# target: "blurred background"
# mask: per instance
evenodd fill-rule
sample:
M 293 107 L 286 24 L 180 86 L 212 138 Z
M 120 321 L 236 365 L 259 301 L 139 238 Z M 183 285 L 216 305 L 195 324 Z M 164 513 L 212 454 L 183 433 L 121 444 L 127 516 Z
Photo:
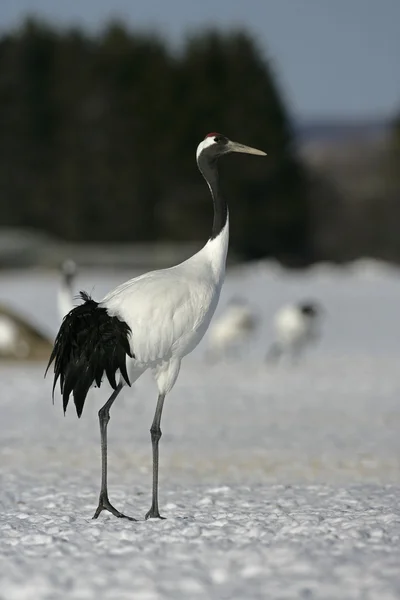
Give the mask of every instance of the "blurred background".
M 282 1 L 204 2 L 194 5 L 178 0 L 167 3 L 87 0 L 56 3 L 51 0 L 16 0 L 0 3 L 0 266 L 56 266 L 66 255 L 87 266 L 161 266 L 187 257 L 208 237 L 212 217 L 208 191 L 194 163 L 196 145 L 210 131 L 220 131 L 233 139 L 267 150 L 268 161 L 254 161 L 231 157 L 222 167 L 222 180 L 231 210 L 231 261 L 273 258 L 290 267 L 303 267 L 322 260 L 342 263 L 365 255 L 393 262 L 400 261 L 400 80 L 398 70 L 400 5 L 394 0 L 366 4 L 363 0 L 341 3 L 317 0 Z
M 398 568 L 400 457 L 400 70 L 400 0 L 179 0 L 135 2 L 128 0 L 0 0 L 0 559 L 4 559 L 2 590 L 7 598 L 46 600 L 50 598 L 140 598 L 145 600 L 203 598 L 274 598 L 399 598 Z M 100 477 L 98 411 L 111 393 L 107 384 L 90 392 L 82 419 L 78 420 L 71 404 L 64 419 L 58 392 L 51 407 L 51 376 L 42 378 L 57 330 L 82 288 L 99 300 L 115 286 L 149 269 L 171 266 L 198 251 L 211 234 L 212 208 L 209 192 L 195 162 L 196 146 L 210 131 L 268 152 L 266 160 L 234 155 L 221 160 L 221 183 L 230 206 L 230 245 L 227 275 L 216 314 L 203 342 L 186 360 L 163 413 L 160 474 L 162 523 L 138 523 L 132 528 L 103 517 L 92 527 Z M 148 508 L 152 467 L 149 433 L 157 394 L 148 372 L 120 395 L 112 411 L 109 446 L 111 499 L 127 514 L 142 518 Z

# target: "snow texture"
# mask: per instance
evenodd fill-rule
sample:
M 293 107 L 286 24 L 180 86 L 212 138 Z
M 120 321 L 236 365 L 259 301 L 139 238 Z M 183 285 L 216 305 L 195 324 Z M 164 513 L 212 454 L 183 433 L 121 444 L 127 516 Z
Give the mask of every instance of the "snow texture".
M 51 379 L 43 380 L 43 365 L 14 365 L 3 363 L 0 367 L 0 600 L 107 599 L 113 600 L 270 599 L 400 599 L 400 321 L 398 314 L 400 279 L 397 271 L 372 263 L 361 263 L 345 270 L 323 267 L 299 275 L 261 264 L 229 274 L 221 300 L 221 312 L 231 296 L 240 293 L 264 316 L 264 324 L 254 341 L 227 362 L 206 362 L 206 342 L 184 361 L 178 383 L 166 401 L 160 447 L 160 509 L 166 521 L 143 521 L 151 499 L 151 450 L 149 430 L 158 393 L 147 374 L 133 388 L 124 390 L 112 409 L 109 430 L 109 470 L 110 498 L 117 508 L 139 520 L 131 523 L 104 513 L 93 522 L 100 481 L 99 437 L 97 412 L 109 393 L 107 387 L 91 391 L 81 420 L 77 419 L 72 406 L 64 419 L 59 394 L 51 405 Z M 297 365 L 268 366 L 263 360 L 270 340 L 271 317 L 282 303 L 305 298 L 320 301 L 326 308 L 325 332 L 319 344 Z M 18 273 L 1 276 L 0 301 L 20 309 L 53 335 L 57 329 L 56 278 L 50 274 Z M 99 299 L 105 291 L 126 278 L 126 273 L 81 273 L 79 284 Z

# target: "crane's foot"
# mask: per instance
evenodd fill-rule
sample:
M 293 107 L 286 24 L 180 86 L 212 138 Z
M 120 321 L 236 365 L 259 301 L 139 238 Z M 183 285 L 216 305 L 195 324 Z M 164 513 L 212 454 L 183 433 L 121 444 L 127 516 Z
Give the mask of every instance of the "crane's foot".
M 145 516 L 145 520 L 151 519 L 152 518 L 156 518 L 161 520 L 165 520 L 165 517 L 162 517 L 159 513 L 159 512 L 158 508 L 155 508 L 152 506 Z
M 136 519 L 129 516 L 125 515 L 116 509 L 110 502 L 107 496 L 100 495 L 99 502 L 98 506 L 92 518 L 97 519 L 102 511 L 105 510 L 109 512 L 118 518 L 123 518 L 127 519 L 131 521 L 137 521 Z

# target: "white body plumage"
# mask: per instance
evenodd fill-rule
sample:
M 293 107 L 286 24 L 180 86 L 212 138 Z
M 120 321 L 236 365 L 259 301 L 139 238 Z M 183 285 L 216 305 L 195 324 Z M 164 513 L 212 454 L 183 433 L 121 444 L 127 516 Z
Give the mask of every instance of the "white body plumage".
M 172 268 L 150 272 L 124 283 L 106 296 L 100 304 L 111 316 L 115 316 L 127 323 L 131 329 L 130 342 L 131 351 L 135 358 L 128 361 L 128 366 L 131 383 L 137 379 L 146 369 L 151 369 L 160 393 L 168 393 L 173 386 L 179 371 L 182 358 L 193 350 L 199 343 L 206 332 L 217 306 L 225 274 L 225 263 L 229 238 L 229 222 L 216 238 L 211 240 L 196 254 L 184 262 Z

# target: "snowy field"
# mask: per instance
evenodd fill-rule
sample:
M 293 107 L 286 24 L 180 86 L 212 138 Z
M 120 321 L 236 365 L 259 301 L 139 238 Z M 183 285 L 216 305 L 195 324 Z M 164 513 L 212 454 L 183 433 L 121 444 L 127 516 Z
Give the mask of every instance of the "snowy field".
M 151 501 L 151 450 L 149 430 L 156 401 L 156 388 L 146 375 L 131 389 L 125 389 L 112 409 L 109 430 L 110 501 L 139 522 L 119 520 L 104 512 L 96 522 L 90 519 L 96 507 L 100 478 L 99 438 L 97 412 L 107 397 L 107 388 L 91 391 L 81 420 L 77 419 L 72 406 L 64 419 L 59 395 L 52 407 L 50 378 L 43 380 L 44 365 L 0 365 L 0 600 L 50 600 L 63 599 L 136 600 L 371 599 L 388 600 L 400 598 L 400 271 L 367 261 L 343 270 L 321 266 L 302 274 L 290 274 L 275 267 L 261 264 L 229 272 L 218 311 L 236 294 L 246 297 L 263 318 L 263 324 L 252 344 L 244 347 L 240 355 L 222 363 L 205 361 L 205 342 L 184 362 L 179 380 L 165 404 L 160 447 L 160 509 L 166 521 L 142 521 Z M 266 366 L 264 357 L 271 338 L 270 316 L 283 302 L 306 298 L 319 300 L 327 312 L 323 338 L 300 365 Z M 0 279 L 0 302 L 8 302 L 54 336 L 58 323 L 55 300 L 57 275 L 38 272 L 1 274 Z M 80 273 L 78 285 L 98 298 L 132 273 Z

